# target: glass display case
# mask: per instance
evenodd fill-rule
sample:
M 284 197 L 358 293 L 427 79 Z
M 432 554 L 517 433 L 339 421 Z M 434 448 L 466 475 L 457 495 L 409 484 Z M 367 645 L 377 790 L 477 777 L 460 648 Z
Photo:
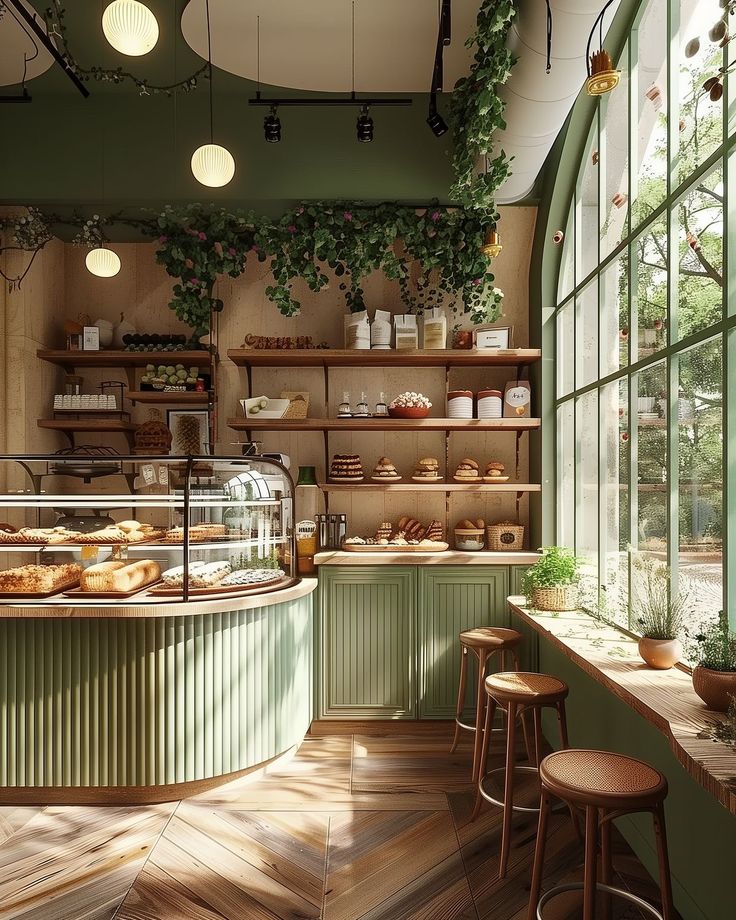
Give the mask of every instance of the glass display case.
M 134 596 L 137 603 L 174 601 L 275 591 L 297 582 L 293 524 L 293 483 L 287 469 L 275 460 L 263 457 L 62 455 L 0 456 L 0 599 L 6 603 L 21 599 L 118 600 Z

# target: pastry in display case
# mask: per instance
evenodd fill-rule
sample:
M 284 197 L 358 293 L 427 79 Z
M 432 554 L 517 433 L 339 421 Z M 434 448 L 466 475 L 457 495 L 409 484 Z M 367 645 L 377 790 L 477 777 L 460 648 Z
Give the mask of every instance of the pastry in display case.
M 6 487 L 0 494 L 0 595 L 4 600 L 38 598 L 115 599 L 126 598 L 185 601 L 192 597 L 240 595 L 276 590 L 296 583 L 293 523 L 293 484 L 287 469 L 276 460 L 259 456 L 231 457 L 128 456 L 118 458 L 115 466 L 83 480 L 69 475 L 55 456 L 0 456 L 0 482 Z M 91 467 L 106 460 L 89 457 L 84 462 Z

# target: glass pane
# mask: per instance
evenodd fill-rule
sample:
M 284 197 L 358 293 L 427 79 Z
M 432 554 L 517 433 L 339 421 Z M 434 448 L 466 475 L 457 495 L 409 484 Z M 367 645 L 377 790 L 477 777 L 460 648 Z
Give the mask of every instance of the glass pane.
M 574 285 L 574 222 L 573 224 L 574 213 L 571 206 L 564 234 L 563 250 L 561 260 L 560 272 L 558 290 L 558 302 L 563 301 L 573 289 Z
M 642 359 L 655 353 L 665 347 L 667 341 L 666 322 L 668 314 L 667 266 L 667 220 L 663 214 L 636 242 L 635 247 L 636 254 L 637 288 L 636 292 L 637 310 L 638 359 Z
M 577 467 L 579 478 L 579 492 L 577 502 L 576 552 L 581 556 L 597 571 L 598 544 L 599 540 L 598 527 L 598 509 L 599 495 L 598 472 L 599 444 L 598 407 L 598 392 L 594 390 L 576 399 L 576 433 L 578 445 Z
M 678 436 L 679 461 L 679 575 L 681 584 L 691 590 L 695 603 L 698 622 L 715 619 L 722 606 L 723 567 L 722 520 L 723 501 L 722 374 L 722 341 L 718 338 L 691 349 L 679 358 Z
M 577 299 L 576 355 L 577 357 L 576 388 L 580 388 L 595 381 L 598 377 L 598 282 L 594 279 L 580 294 Z
M 718 0 L 680 0 L 679 57 L 679 148 L 677 160 L 678 183 L 686 181 L 688 177 L 722 142 L 723 122 L 722 99 L 713 100 L 708 92 L 703 92 L 703 85 L 706 80 L 716 75 L 723 62 L 723 51 L 718 40 L 710 41 L 709 30 L 724 17 L 728 19 Z
M 660 362 L 638 374 L 637 415 L 638 454 L 637 458 L 638 476 L 637 496 L 638 506 L 638 549 L 660 554 L 666 560 L 667 538 L 667 423 L 666 370 L 664 362 Z
M 723 193 L 722 168 L 717 168 L 694 187 L 677 207 L 679 263 L 678 292 L 678 332 L 681 339 L 721 320 L 723 299 Z
M 579 179 L 577 197 L 576 250 L 576 284 L 578 284 L 597 267 L 599 261 L 598 248 L 599 231 L 598 208 L 598 182 L 599 178 L 597 140 L 597 118 L 595 118 L 588 141 Z
M 630 324 L 628 300 L 628 254 L 622 253 L 607 268 L 601 277 L 601 289 L 600 350 L 601 376 L 606 376 L 628 365 L 628 350 L 630 334 Z
M 574 402 L 570 400 L 559 406 L 557 412 L 558 451 L 557 464 L 557 491 L 558 499 L 557 530 L 557 541 L 559 545 L 573 548 L 574 542 L 575 484 L 574 479 L 575 461 L 574 418 Z
M 557 345 L 556 350 L 557 372 L 557 391 L 558 397 L 571 392 L 574 386 L 575 358 L 574 331 L 575 306 L 572 300 L 558 311 L 557 318 Z
M 602 509 L 605 516 L 605 548 L 602 563 L 602 583 L 605 589 L 605 603 L 604 612 L 607 618 L 628 627 L 628 549 L 630 538 L 628 489 L 629 471 L 628 392 L 628 381 L 625 379 L 608 384 L 601 392 L 603 429 L 605 434 L 602 446 L 605 453 L 606 480 L 604 484 L 605 494 Z
M 632 177 L 634 225 L 638 224 L 664 200 L 666 193 L 667 163 L 667 100 L 666 96 L 667 38 L 667 0 L 650 0 L 643 15 L 638 31 L 636 104 L 635 127 L 637 159 Z
M 609 254 L 621 241 L 628 231 L 628 158 L 629 92 L 628 47 L 622 55 L 618 66 L 621 72 L 621 79 L 616 91 L 605 96 L 601 112 L 603 117 L 601 144 L 605 171 L 604 182 L 604 196 L 601 205 L 601 258 Z

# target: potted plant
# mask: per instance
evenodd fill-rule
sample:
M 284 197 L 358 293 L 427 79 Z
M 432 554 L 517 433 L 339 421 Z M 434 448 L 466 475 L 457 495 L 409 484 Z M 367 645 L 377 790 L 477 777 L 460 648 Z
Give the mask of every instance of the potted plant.
M 632 563 L 636 580 L 634 584 L 635 592 L 632 603 L 641 635 L 638 645 L 639 654 L 650 667 L 665 670 L 671 668 L 682 659 L 682 646 L 679 638 L 691 606 L 688 593 L 681 589 L 673 595 L 670 569 L 653 558 L 632 554 Z
M 580 560 L 567 548 L 554 546 L 541 548 L 542 557 L 525 572 L 522 581 L 522 589 L 527 598 L 527 602 L 535 609 L 558 612 L 578 609 L 579 604 Z
M 727 712 L 732 698 L 736 696 L 736 636 L 730 632 L 726 611 L 720 611 L 718 621 L 710 625 L 694 637 L 694 643 L 689 651 L 693 660 L 697 663 L 692 672 L 694 690 L 710 709 L 721 712 Z

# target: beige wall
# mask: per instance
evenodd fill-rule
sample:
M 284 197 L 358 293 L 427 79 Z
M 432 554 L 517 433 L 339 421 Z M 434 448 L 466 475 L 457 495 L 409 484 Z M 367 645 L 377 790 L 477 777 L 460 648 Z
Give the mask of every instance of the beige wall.
M 51 415 L 51 398 L 63 381 L 62 373 L 34 357 L 37 346 L 64 347 L 63 320 L 87 313 L 93 321 L 101 317 L 116 321 L 122 311 L 139 332 L 187 331 L 168 307 L 173 281 L 155 261 L 155 244 L 115 244 L 122 261 L 122 271 L 113 279 L 97 279 L 84 268 L 85 250 L 55 241 L 42 252 L 20 291 L 5 295 L 6 352 L 10 344 L 3 397 L 7 398 L 8 440 L 10 450 L 51 451 L 65 443 L 36 427 L 37 418 Z M 237 279 L 222 278 L 215 291 L 225 304 L 218 332 L 218 453 L 238 453 L 244 434 L 229 430 L 225 420 L 239 412 L 238 400 L 246 395 L 246 375 L 225 358 L 227 349 L 240 346 L 248 333 L 275 335 L 307 335 L 341 348 L 344 301 L 336 283 L 317 295 L 303 285 L 295 284 L 295 295 L 303 303 L 300 317 L 284 318 L 264 295 L 268 279 L 266 267 L 254 259 L 246 274 Z M 309 390 L 311 397 L 310 415 L 334 415 L 344 389 L 356 400 L 363 390 L 372 405 L 382 390 L 388 399 L 407 389 L 425 392 L 437 407 L 444 407 L 446 386 L 444 369 L 390 369 L 367 372 L 360 369 L 337 369 L 330 372 L 330 405 L 325 413 L 323 373 L 316 368 L 254 370 L 254 395 L 278 396 L 282 389 Z M 504 320 L 514 327 L 514 346 L 528 345 L 528 274 L 536 208 L 501 208 L 504 250 L 494 264 L 497 286 L 504 290 Z M 418 457 L 430 454 L 444 460 L 444 434 L 344 433 L 330 435 L 330 452 L 358 452 L 369 472 L 382 453 L 390 457 L 406 476 Z M 394 520 L 403 515 L 445 518 L 444 494 L 332 495 L 331 510 L 348 512 L 353 531 L 373 529 L 380 519 Z M 515 449 L 514 434 L 466 435 L 450 435 L 450 472 L 462 457 L 473 456 L 480 462 L 500 458 L 513 474 Z M 298 465 L 316 465 L 319 478 L 325 477 L 324 448 L 322 433 L 275 433 L 263 436 L 264 450 L 279 450 L 290 455 L 295 476 Z M 451 497 L 450 522 L 466 516 L 498 520 L 515 516 L 514 495 L 477 496 L 456 494 Z M 397 285 L 376 274 L 364 283 L 369 313 L 379 307 L 403 313 Z M 501 387 L 511 375 L 508 371 L 452 370 L 449 385 L 477 390 L 490 385 Z M 124 372 L 107 369 L 85 371 L 85 392 L 92 392 L 103 379 L 127 380 Z M 521 481 L 528 478 L 527 435 L 521 441 Z M 111 435 L 108 442 L 122 452 L 127 449 L 124 437 Z M 133 421 L 143 421 L 148 415 L 148 407 L 134 407 Z M 526 515 L 527 499 L 522 500 L 522 515 Z M 86 442 L 95 443 L 95 436 L 83 436 Z

